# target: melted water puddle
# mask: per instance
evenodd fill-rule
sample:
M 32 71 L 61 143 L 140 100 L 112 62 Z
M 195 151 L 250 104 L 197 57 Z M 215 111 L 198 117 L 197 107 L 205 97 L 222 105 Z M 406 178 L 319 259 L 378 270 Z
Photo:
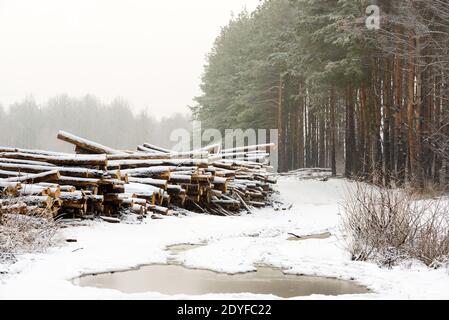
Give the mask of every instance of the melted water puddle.
M 328 278 L 303 276 L 287 275 L 280 270 L 262 266 L 258 268 L 257 272 L 233 275 L 205 270 L 189 269 L 176 264 L 176 256 L 183 252 L 204 246 L 206 244 L 194 245 L 185 244 L 167 247 L 171 254 L 168 265 L 151 265 L 128 271 L 85 276 L 75 280 L 74 283 L 82 287 L 93 287 L 107 289 L 114 289 L 126 293 L 132 293 L 157 292 L 162 294 L 171 295 L 183 294 L 190 295 L 247 293 L 260 294 L 269 294 L 284 298 L 289 298 L 316 294 L 325 295 L 360 294 L 370 293 L 368 289 L 354 282 Z
M 328 295 L 361 294 L 370 293 L 366 288 L 353 282 L 327 278 L 287 275 L 283 274 L 280 270 L 265 267 L 259 268 L 257 272 L 233 275 L 217 273 L 212 271 L 190 269 L 177 265 L 151 265 L 135 270 L 82 277 L 76 280 L 76 284 L 83 287 L 92 287 L 118 290 L 124 293 L 133 293 L 156 292 L 168 295 L 175 295 L 179 294 L 192 295 L 244 293 L 263 294 L 271 294 L 283 298 L 306 296 L 315 294 Z
M 287 239 L 289 241 L 295 241 L 314 240 L 324 240 L 329 238 L 333 235 L 329 232 L 324 232 L 326 233 L 314 234 L 302 236 L 298 236 L 291 233 L 288 235 L 292 236 Z

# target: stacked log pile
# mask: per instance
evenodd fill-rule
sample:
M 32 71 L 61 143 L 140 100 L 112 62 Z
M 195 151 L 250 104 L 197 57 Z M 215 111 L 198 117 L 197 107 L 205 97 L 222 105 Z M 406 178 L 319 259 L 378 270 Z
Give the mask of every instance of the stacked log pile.
M 137 147 L 137 151 L 126 151 L 118 150 L 60 131 L 57 138 L 75 146 L 75 154 L 0 147 L 0 193 L 4 196 L 0 203 L 0 210 L 7 207 L 12 211 L 23 214 L 37 210 L 45 210 L 55 217 L 77 217 L 86 218 L 99 216 L 110 222 L 116 222 L 114 218 L 124 211 L 144 216 L 151 213 L 154 217 L 173 215 L 180 208 L 198 212 L 225 216 L 266 206 L 274 183 L 267 160 L 272 144 L 245 147 L 226 150 L 220 150 L 219 144 L 188 152 L 179 153 L 146 143 Z

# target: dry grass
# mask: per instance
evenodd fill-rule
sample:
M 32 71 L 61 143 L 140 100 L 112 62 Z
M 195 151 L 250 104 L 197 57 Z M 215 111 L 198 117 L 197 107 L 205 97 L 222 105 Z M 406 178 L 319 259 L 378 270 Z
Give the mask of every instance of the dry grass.
M 376 260 L 379 264 L 391 266 L 401 260 L 411 258 L 417 259 L 431 267 L 438 267 L 447 262 L 449 258 L 449 201 L 442 198 L 428 198 L 423 201 L 423 195 L 406 190 L 389 189 L 362 183 L 355 183 L 348 191 L 343 207 L 344 216 L 343 221 L 343 228 L 349 237 L 348 247 L 356 261 Z
M 58 229 L 56 223 L 49 216 L 46 210 L 38 209 L 28 213 L 28 215 L 15 214 L 13 210 L 8 210 L 7 206 L 0 210 L 0 263 L 15 263 L 17 255 L 28 253 L 41 252 L 52 245 L 54 237 Z

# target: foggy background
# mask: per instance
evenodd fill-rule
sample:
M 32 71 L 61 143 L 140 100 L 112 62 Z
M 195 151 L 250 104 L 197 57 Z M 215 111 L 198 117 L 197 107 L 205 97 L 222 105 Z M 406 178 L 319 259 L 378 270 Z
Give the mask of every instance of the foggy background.
M 226 25 L 231 17 L 231 11 L 236 14 L 246 7 L 250 12 L 257 7 L 259 0 L 174 0 L 170 1 L 154 0 L 64 0 L 0 0 L 0 110 L 0 145 L 7 145 L 16 147 L 60 149 L 54 134 L 60 128 L 91 138 L 118 148 L 130 147 L 145 140 L 169 146 L 167 129 L 176 118 L 175 128 L 188 126 L 189 110 L 193 97 L 200 93 L 199 86 L 205 58 L 222 26 Z M 111 135 L 116 128 L 120 134 Z

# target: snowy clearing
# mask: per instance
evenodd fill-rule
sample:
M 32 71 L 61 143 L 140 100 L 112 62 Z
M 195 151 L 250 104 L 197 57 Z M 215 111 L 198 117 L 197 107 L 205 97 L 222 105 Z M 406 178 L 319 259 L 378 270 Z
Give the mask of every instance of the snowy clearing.
M 72 279 L 87 274 L 124 270 L 148 264 L 166 264 L 171 256 L 166 247 L 179 244 L 208 244 L 179 254 L 178 259 L 184 266 L 228 273 L 237 273 L 255 271 L 258 265 L 266 265 L 282 269 L 287 274 L 322 276 L 354 281 L 367 287 L 373 292 L 365 295 L 347 295 L 335 297 L 323 296 L 312 296 L 300 299 L 449 299 L 449 274 L 447 269 L 432 270 L 416 262 L 404 263 L 392 269 L 380 268 L 372 263 L 353 262 L 345 246 L 344 236 L 339 227 L 339 204 L 349 182 L 342 179 L 331 179 L 326 182 L 312 179 L 300 180 L 295 176 L 279 178 L 278 188 L 281 194 L 277 197 L 284 202 L 293 204 L 292 210 L 275 211 L 271 208 L 259 210 L 254 214 L 237 217 L 221 217 L 192 214 L 182 218 L 169 217 L 163 220 L 146 219 L 141 225 L 93 223 L 83 227 L 72 227 L 61 231 L 61 239 L 76 239 L 77 243 L 66 243 L 43 254 L 20 256 L 18 262 L 12 266 L 0 265 L 0 299 L 226 299 L 274 299 L 278 297 L 249 294 L 219 294 L 200 296 L 165 296 L 158 293 L 126 294 L 113 290 L 78 287 L 72 283 Z M 311 239 L 300 241 L 289 241 L 290 233 L 300 236 L 325 233 L 329 232 L 333 235 L 327 239 Z

